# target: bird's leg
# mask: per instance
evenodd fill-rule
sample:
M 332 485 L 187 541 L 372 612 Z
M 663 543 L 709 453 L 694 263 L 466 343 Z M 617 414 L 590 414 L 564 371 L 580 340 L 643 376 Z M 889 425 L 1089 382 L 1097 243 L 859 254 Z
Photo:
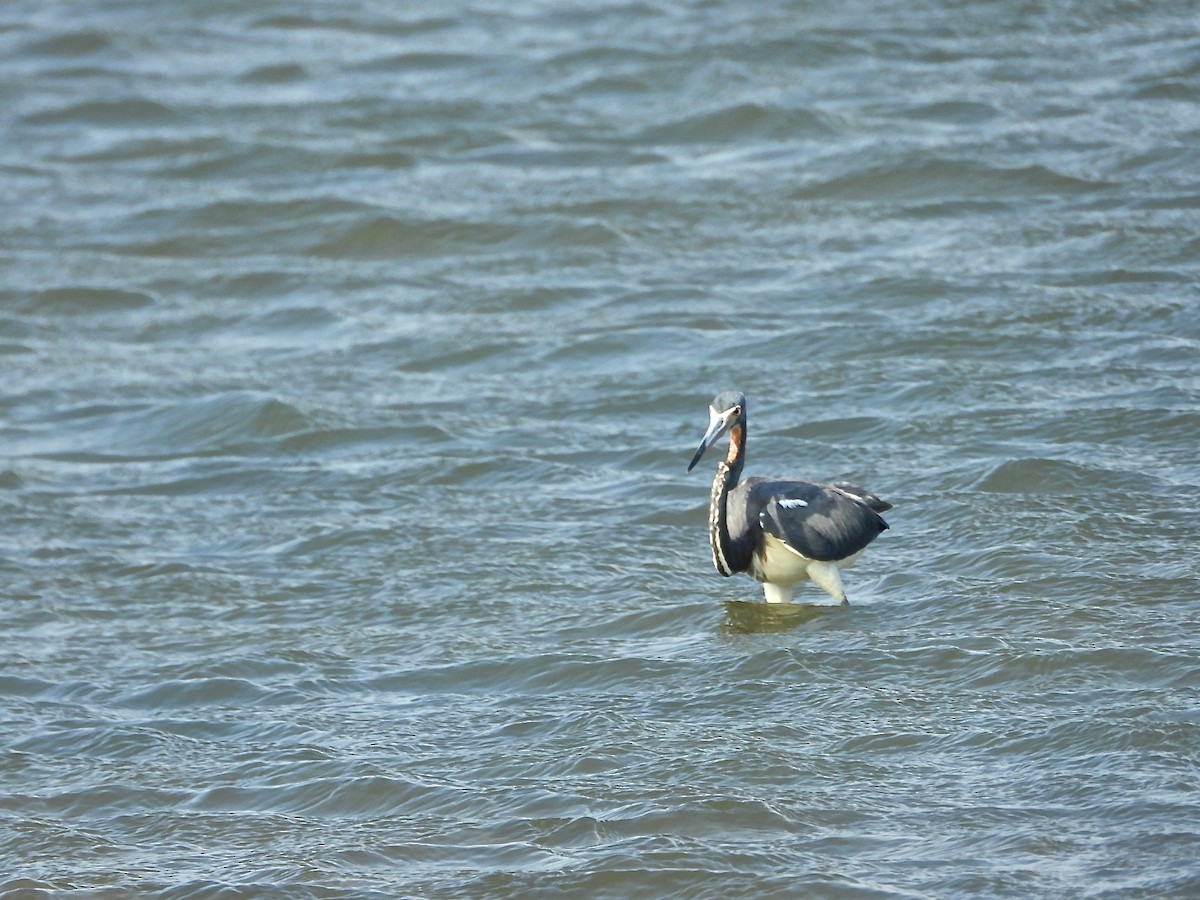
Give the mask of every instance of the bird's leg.
M 814 561 L 808 565 L 807 572 L 813 582 L 841 604 L 848 605 L 848 601 L 838 567 L 831 562 Z
M 789 586 L 783 586 L 764 582 L 763 586 L 766 603 L 788 603 L 792 601 L 793 592 L 793 588 Z

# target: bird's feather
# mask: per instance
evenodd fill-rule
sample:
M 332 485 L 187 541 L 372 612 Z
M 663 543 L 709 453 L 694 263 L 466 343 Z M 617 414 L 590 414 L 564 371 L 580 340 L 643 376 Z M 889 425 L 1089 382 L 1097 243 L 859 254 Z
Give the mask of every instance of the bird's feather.
M 885 512 L 893 508 L 892 504 L 882 499 L 866 488 L 844 481 L 835 481 L 829 486 L 848 494 L 862 501 L 877 513 Z
M 889 526 L 872 506 L 885 504 L 865 490 L 842 484 L 830 486 L 806 481 L 771 481 L 760 479 L 747 479 L 747 487 L 759 507 L 758 524 L 764 532 L 776 538 L 803 557 L 820 561 L 838 561 L 857 554 Z

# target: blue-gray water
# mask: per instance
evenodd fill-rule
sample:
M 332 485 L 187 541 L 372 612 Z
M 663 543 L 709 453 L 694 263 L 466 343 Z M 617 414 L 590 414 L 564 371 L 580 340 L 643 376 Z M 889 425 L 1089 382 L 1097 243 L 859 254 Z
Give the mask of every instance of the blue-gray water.
M 688 896 L 713 897 L 1195 896 L 1200 893 L 1200 571 L 1195 546 L 1200 488 L 1200 7 L 1195 3 L 846 2 L 328 3 L 9 0 L 0 10 L 0 883 L 16 897 Z M 749 473 L 857 479 L 895 504 L 887 531 L 848 575 L 849 609 L 807 586 L 790 609 L 763 608 L 757 584 L 713 572 L 704 531 L 712 460 L 686 476 L 714 392 L 736 386 L 750 396 Z

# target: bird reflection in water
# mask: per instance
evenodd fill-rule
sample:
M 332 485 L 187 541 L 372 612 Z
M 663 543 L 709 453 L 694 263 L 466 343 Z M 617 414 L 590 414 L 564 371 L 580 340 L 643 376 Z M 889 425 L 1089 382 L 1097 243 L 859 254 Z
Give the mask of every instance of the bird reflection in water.
M 723 632 L 731 634 L 768 634 L 789 632 L 829 615 L 841 612 L 840 606 L 792 603 L 764 603 L 756 601 L 728 601 L 724 603 L 725 618 L 719 627 Z

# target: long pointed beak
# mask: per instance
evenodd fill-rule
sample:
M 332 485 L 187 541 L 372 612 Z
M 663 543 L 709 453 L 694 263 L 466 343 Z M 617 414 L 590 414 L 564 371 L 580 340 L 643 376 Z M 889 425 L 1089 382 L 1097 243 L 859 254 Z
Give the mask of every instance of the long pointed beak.
M 710 410 L 710 423 L 707 431 L 687 468 L 688 473 L 694 468 L 712 444 L 716 442 L 727 430 L 730 424 L 730 420 L 728 420 L 718 412 Z

